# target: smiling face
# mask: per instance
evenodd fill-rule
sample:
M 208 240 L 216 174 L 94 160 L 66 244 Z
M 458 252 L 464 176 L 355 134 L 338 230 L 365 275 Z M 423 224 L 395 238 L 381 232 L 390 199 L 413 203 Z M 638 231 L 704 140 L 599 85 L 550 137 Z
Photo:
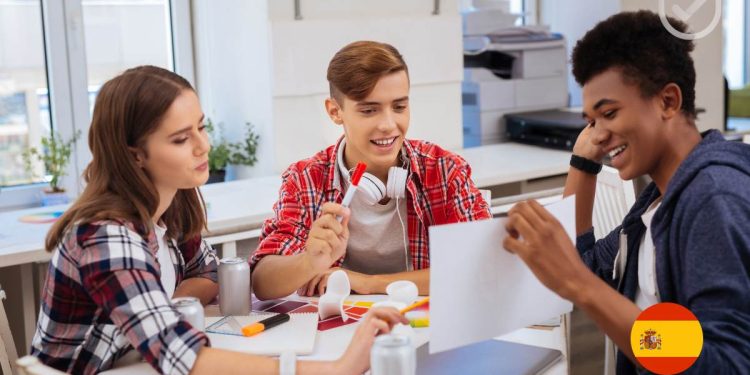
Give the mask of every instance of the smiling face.
M 663 110 L 660 104 L 661 96 L 657 95 L 652 98 L 644 98 L 636 85 L 626 83 L 623 79 L 621 70 L 612 68 L 596 75 L 583 86 L 584 117 L 594 126 L 592 137 L 592 142 L 610 155 L 612 166 L 618 170 L 621 178 L 627 180 L 647 174 L 652 175 L 659 167 L 664 156 L 664 151 L 670 141 L 663 117 Z
M 378 80 L 371 93 L 362 100 L 356 101 L 344 96 L 343 103 L 338 103 L 333 99 L 327 99 L 326 105 L 329 115 L 335 123 L 343 125 L 346 139 L 346 146 L 344 155 L 347 166 L 351 168 L 358 162 L 365 162 L 368 166 L 367 171 L 379 177 L 386 175 L 389 168 L 399 163 L 398 156 L 403 144 L 409 125 L 410 118 L 409 99 L 409 81 L 407 73 L 403 70 L 383 76 Z
M 204 184 L 207 180 L 209 175 L 208 164 L 208 153 L 210 146 L 203 122 L 204 116 L 196 94 L 191 90 L 184 90 L 174 101 L 166 112 L 157 129 L 151 134 L 147 136 L 144 147 L 144 152 L 140 152 L 138 157 L 139 162 L 160 192 L 173 191 L 180 189 L 191 189 Z

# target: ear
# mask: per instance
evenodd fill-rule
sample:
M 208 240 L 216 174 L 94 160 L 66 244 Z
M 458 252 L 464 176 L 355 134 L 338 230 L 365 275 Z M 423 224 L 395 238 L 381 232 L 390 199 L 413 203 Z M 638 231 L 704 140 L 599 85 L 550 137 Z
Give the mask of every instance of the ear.
M 662 112 L 662 116 L 665 121 L 673 118 L 677 115 L 681 113 L 682 99 L 682 95 L 680 87 L 674 83 L 670 83 L 664 86 L 664 87 L 658 95 L 659 105 Z
M 333 122 L 339 125 L 343 125 L 343 120 L 341 112 L 342 110 L 340 106 L 334 98 L 328 97 L 330 98 L 326 98 L 325 103 L 326 111 L 329 116 Z
M 135 161 L 139 168 L 144 168 L 145 156 L 145 155 L 142 150 L 139 149 L 134 147 L 128 147 L 128 150 Z

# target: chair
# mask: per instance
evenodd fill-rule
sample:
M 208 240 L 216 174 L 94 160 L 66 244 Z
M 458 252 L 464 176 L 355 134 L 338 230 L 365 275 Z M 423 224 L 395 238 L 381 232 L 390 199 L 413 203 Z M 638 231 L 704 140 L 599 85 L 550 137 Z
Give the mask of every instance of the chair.
M 623 219 L 634 203 L 636 198 L 634 186 L 632 181 L 624 181 L 620 178 L 617 170 L 608 166 L 603 166 L 602 170 L 599 174 L 597 180 L 596 193 L 594 202 L 593 221 L 595 235 L 597 239 L 603 238 L 616 227 L 621 224 Z M 605 352 L 604 375 L 615 375 L 615 362 L 616 348 L 610 338 L 605 335 Z
M 18 356 L 14 341 L 11 332 L 3 302 L 6 297 L 4 290 L 0 286 L 0 367 L 2 370 L 3 374 L 16 374 L 16 362 Z
M 750 144 L 750 134 L 745 134 L 743 137 L 743 143 Z
M 608 166 L 603 166 L 602 171 L 598 174 L 594 205 L 593 216 L 594 234 L 597 239 L 602 238 L 610 232 L 617 226 L 621 224 L 626 214 L 635 202 L 635 193 L 634 186 L 632 181 L 624 181 L 620 178 L 617 170 Z

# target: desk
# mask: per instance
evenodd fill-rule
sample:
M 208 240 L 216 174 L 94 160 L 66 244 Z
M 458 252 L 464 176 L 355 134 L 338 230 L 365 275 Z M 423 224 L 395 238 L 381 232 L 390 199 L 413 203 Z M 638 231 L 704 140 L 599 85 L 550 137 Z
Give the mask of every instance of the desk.
M 564 354 L 562 360 L 550 367 L 544 374 L 549 375 L 564 375 L 569 373 L 567 359 L 568 351 L 564 333 L 565 328 L 561 326 L 547 330 L 531 328 L 520 329 L 509 334 L 494 339 L 559 350 Z M 306 356 L 299 356 L 298 360 L 335 360 L 341 356 L 349 344 L 358 324 L 352 324 L 317 333 L 315 348 L 313 354 Z M 114 369 L 101 373 L 108 375 L 126 375 L 135 374 L 149 375 L 158 374 L 151 366 L 143 362 L 137 362 L 137 357 L 132 357 L 130 362 L 119 364 Z M 429 340 L 429 328 L 414 328 L 417 347 L 426 344 Z M 385 295 L 352 295 L 346 300 L 357 301 L 379 301 L 387 299 Z M 206 312 L 207 316 L 215 316 L 216 309 L 207 305 Z M 288 299 L 305 300 L 318 299 L 314 298 L 293 296 Z M 233 348 L 222 347 L 214 341 L 213 347 L 223 349 L 232 350 Z
M 205 185 L 201 189 L 207 204 L 208 229 L 207 236 L 218 236 L 260 228 L 264 220 L 273 214 L 272 207 L 278 197 L 278 190 L 280 186 L 280 176 L 270 176 L 229 182 Z M 513 143 L 504 143 L 467 149 L 458 152 L 472 165 L 473 180 L 478 187 L 483 188 L 499 185 L 564 174 L 568 172 L 570 152 Z M 43 207 L 0 213 L 0 268 L 27 263 L 48 261 L 52 255 L 43 250 L 44 237 L 52 224 L 25 224 L 18 220 L 23 216 L 67 209 L 67 205 Z
M 499 185 L 565 174 L 568 172 L 571 152 L 551 149 L 517 143 L 508 142 L 500 144 L 488 145 L 466 149 L 456 152 L 468 162 L 472 169 L 472 178 L 478 188 L 484 188 Z
M 234 241 L 257 237 L 264 219 L 273 215 L 272 207 L 278 197 L 280 175 L 206 185 L 201 189 L 207 204 L 208 227 L 207 240 L 212 244 L 226 243 L 222 251 L 222 256 L 233 256 L 236 252 Z M 458 152 L 472 167 L 474 183 L 481 188 L 564 174 L 568 171 L 570 152 L 514 143 L 504 143 L 466 149 Z M 36 300 L 33 289 L 33 263 L 49 261 L 51 254 L 44 251 L 44 239 L 51 224 L 26 224 L 19 221 L 22 216 L 66 209 L 67 205 L 61 206 L 43 207 L 0 213 L 0 268 L 18 265 L 22 268 L 18 288 L 5 288 L 9 295 L 20 289 L 23 313 L 24 339 L 30 340 L 34 332 L 36 320 Z M 44 272 L 40 272 L 40 277 L 44 277 Z

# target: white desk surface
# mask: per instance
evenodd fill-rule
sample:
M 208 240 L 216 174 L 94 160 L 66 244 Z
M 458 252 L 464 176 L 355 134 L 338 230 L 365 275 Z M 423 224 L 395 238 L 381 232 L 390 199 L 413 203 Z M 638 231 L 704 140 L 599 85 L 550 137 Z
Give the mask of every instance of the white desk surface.
M 479 188 L 563 174 L 568 171 L 570 152 L 549 149 L 514 143 L 505 143 L 466 149 L 459 152 L 472 167 L 473 179 Z M 209 236 L 257 228 L 262 225 L 263 220 L 271 216 L 273 204 L 277 201 L 280 184 L 280 176 L 270 176 L 202 186 L 201 190 L 207 203 Z M 29 224 L 20 222 L 19 218 L 26 215 L 64 210 L 68 205 L 41 207 L 0 213 L 0 267 L 36 262 L 48 261 L 52 255 L 43 250 L 44 239 L 52 224 Z
M 567 364 L 567 347 L 563 334 L 562 327 L 555 327 L 548 330 L 529 328 L 523 328 L 495 339 L 559 350 L 563 353 L 563 359 L 545 371 L 544 375 L 562 375 L 568 373 Z M 325 331 L 318 331 L 316 338 L 315 348 L 313 354 L 306 356 L 298 356 L 299 360 L 334 360 L 338 358 L 344 353 L 350 342 L 358 325 L 354 323 Z M 144 362 L 132 362 L 133 355 L 130 362 L 118 365 L 114 369 L 101 373 L 106 375 L 146 374 L 150 375 L 158 373 L 150 365 Z M 414 339 L 417 347 L 426 344 L 429 340 L 429 328 L 416 328 Z M 379 301 L 384 300 L 388 297 L 384 295 L 350 295 L 346 300 L 357 301 Z M 230 347 L 223 347 L 220 340 L 212 339 L 212 347 L 230 350 L 235 349 Z M 287 298 L 295 300 L 309 300 L 318 298 L 299 297 L 295 295 Z
M 507 142 L 506 143 L 489 145 L 465 149 L 458 152 L 468 162 L 472 169 L 472 178 L 476 185 L 480 188 L 564 174 L 568 173 L 571 152 L 551 149 L 517 143 Z
M 235 228 L 251 226 L 259 227 L 264 219 L 272 215 L 272 207 L 277 198 L 280 184 L 280 176 L 272 176 L 201 186 L 201 191 L 206 201 L 209 234 L 227 232 Z M 26 263 L 48 261 L 52 255 L 44 250 L 44 239 L 52 224 L 36 224 L 24 223 L 19 220 L 22 216 L 65 210 L 70 205 L 59 205 L 4 212 L 0 214 L 0 267 L 4 267 Z

